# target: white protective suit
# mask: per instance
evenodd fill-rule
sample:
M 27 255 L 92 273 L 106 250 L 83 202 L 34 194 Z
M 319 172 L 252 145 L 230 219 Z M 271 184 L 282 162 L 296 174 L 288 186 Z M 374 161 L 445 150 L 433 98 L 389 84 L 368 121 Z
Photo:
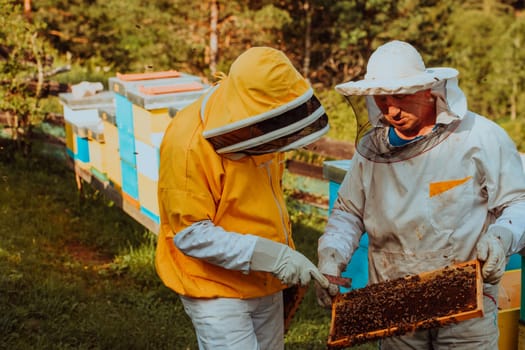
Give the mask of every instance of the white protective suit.
M 455 263 L 477 259 L 476 244 L 490 227 L 506 232 L 512 240 L 507 257 L 523 249 L 525 226 L 525 177 L 520 158 L 515 146 L 503 129 L 493 122 L 466 109 L 466 98 L 457 85 L 457 79 L 453 74 L 431 86 L 432 93 L 437 99 L 437 124 L 432 132 L 418 140 L 400 147 L 390 146 L 388 139 L 388 129 L 371 97 L 366 97 L 370 122 L 374 128 L 365 135 L 358 146 L 349 170 L 342 183 L 324 233 L 319 242 L 320 271 L 326 273 L 321 264 L 325 252 L 334 251 L 338 266 L 347 266 L 364 232 L 369 234 L 368 260 L 369 266 L 369 282 L 373 283 L 433 270 Z M 457 346 L 462 349 L 497 349 L 497 285 L 484 284 L 484 317 L 429 331 L 419 331 L 405 336 L 389 338 L 382 341 L 382 349 L 448 349 Z M 338 89 L 345 95 L 345 85 Z M 414 93 L 408 90 L 399 93 Z

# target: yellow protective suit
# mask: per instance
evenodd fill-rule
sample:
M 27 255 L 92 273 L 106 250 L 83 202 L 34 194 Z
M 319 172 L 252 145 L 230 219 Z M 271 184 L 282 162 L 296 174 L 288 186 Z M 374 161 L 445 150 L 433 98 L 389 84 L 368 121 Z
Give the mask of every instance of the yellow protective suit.
M 229 74 L 208 94 L 178 113 L 169 125 L 161 145 L 158 193 L 161 223 L 156 254 L 156 266 L 159 276 L 167 286 L 182 295 L 197 298 L 231 297 L 244 299 L 269 295 L 287 287 L 270 273 L 249 271 L 249 256 L 243 256 L 243 251 L 253 251 L 254 240 L 239 240 L 239 234 L 262 237 L 293 247 L 290 222 L 282 191 L 281 179 L 284 168 L 283 154 L 278 152 L 257 155 L 239 152 L 238 142 L 246 142 L 246 127 L 253 124 L 253 130 L 259 130 L 258 123 L 299 108 L 312 99 L 310 86 L 280 51 L 268 48 L 252 48 L 239 57 L 232 66 Z M 236 130 L 241 130 L 243 139 L 234 139 L 236 154 L 219 154 L 216 147 L 223 147 L 229 136 L 221 139 L 220 145 L 214 144 L 205 138 L 207 132 L 210 137 L 221 136 L 221 132 L 235 134 Z M 194 250 L 204 251 L 201 256 L 193 257 L 180 250 L 174 242 L 174 236 L 182 232 Z M 320 135 L 327 131 L 325 111 L 317 109 L 322 115 L 313 119 L 321 126 L 314 128 Z M 215 246 L 209 238 L 210 226 L 224 244 Z M 306 135 L 305 128 L 292 128 L 293 136 L 290 142 L 297 142 L 297 134 Z M 208 223 L 207 238 L 199 237 L 199 223 Z M 278 133 L 280 147 L 284 144 L 283 133 Z M 227 262 L 234 259 L 241 260 L 239 264 Z M 257 143 L 248 143 L 252 151 Z M 231 240 L 223 239 L 230 234 Z

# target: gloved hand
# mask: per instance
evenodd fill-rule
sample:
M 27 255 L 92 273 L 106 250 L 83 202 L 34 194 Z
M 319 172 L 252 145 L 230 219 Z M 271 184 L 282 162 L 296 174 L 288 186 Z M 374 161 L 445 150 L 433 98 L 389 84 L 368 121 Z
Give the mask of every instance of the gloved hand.
M 307 285 L 313 277 L 321 286 L 328 287 L 329 283 L 327 279 L 319 271 L 315 265 L 302 254 L 292 249 L 286 245 L 263 238 L 258 237 L 251 260 L 251 269 L 255 271 L 264 271 L 272 273 L 285 284 L 292 285 L 296 284 Z
M 346 264 L 340 254 L 334 248 L 326 248 L 318 252 L 319 258 L 318 268 L 321 273 L 334 276 L 339 276 L 344 269 Z M 331 308 L 333 299 L 339 292 L 339 286 L 331 283 L 326 287 L 316 283 L 316 293 L 318 304 L 325 308 Z
M 497 284 L 504 275 L 507 255 L 510 249 L 512 242 L 513 233 L 504 228 L 498 227 L 491 227 L 487 232 L 478 242 L 476 247 L 477 251 L 477 257 L 479 260 L 484 262 L 482 266 L 482 275 L 485 283 Z

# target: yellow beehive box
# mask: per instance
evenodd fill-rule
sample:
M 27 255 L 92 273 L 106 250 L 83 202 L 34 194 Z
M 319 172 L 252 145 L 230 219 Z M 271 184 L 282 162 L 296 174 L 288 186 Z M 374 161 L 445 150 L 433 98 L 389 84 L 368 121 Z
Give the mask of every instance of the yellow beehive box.
M 112 106 L 114 98 L 112 92 L 108 91 L 103 91 L 93 95 L 82 97 L 78 97 L 70 93 L 63 93 L 59 94 L 59 100 L 63 106 L 63 110 L 65 122 L 66 142 L 67 150 L 68 154 L 73 156 L 76 162 L 81 162 L 85 166 L 89 166 L 89 158 L 87 136 L 86 132 L 88 127 L 98 124 L 100 120 L 98 113 L 99 108 L 107 108 Z
M 91 166 L 97 170 L 101 175 L 105 175 L 106 171 L 106 164 L 104 148 L 105 147 L 104 138 L 104 127 L 103 123 L 100 119 L 97 124 L 91 125 L 87 127 L 87 133 L 88 145 L 90 161 Z
M 520 312 L 521 290 L 521 269 L 506 271 L 500 284 L 498 302 L 499 307 L 498 320 L 498 325 L 500 333 L 499 342 L 499 349 L 506 350 L 518 350 L 518 344 L 519 322 Z
M 169 124 L 171 119 L 168 112 L 168 108 L 163 108 L 147 110 L 137 105 L 132 105 L 134 129 L 134 135 L 136 139 L 148 144 L 151 143 L 151 135 L 157 133 L 164 132 Z
M 90 158 L 90 162 L 91 166 L 98 170 L 100 172 L 104 174 L 106 173 L 106 162 L 105 157 L 106 155 L 104 150 L 105 146 L 104 143 L 102 143 L 93 139 L 88 139 L 88 145 Z
M 109 180 L 113 183 L 115 187 L 120 189 L 122 185 L 122 176 L 120 154 L 118 148 L 112 147 L 107 143 L 104 150 L 105 154 L 106 164 L 106 173 Z
M 110 148 L 118 150 L 119 149 L 118 130 L 117 126 L 109 122 L 105 121 L 103 121 L 104 129 L 104 141 L 107 147 Z
M 65 138 L 67 155 L 71 158 L 74 158 L 74 154 L 76 153 L 75 144 L 75 140 L 74 142 L 75 136 L 73 130 L 73 126 L 68 122 L 66 120 L 65 125 Z
M 139 200 L 141 208 L 145 209 L 150 213 L 158 217 L 159 213 L 158 201 L 157 192 L 157 181 L 139 172 L 138 173 L 138 184 Z

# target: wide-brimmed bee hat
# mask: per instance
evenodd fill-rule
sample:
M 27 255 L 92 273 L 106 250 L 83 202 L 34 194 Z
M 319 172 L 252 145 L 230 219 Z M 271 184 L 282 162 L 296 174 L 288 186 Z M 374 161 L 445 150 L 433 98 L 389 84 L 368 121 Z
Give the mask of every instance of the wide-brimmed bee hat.
M 459 72 L 456 69 L 445 67 L 426 68 L 421 56 L 413 46 L 405 42 L 394 40 L 381 46 L 370 56 L 365 76 L 362 80 L 343 83 L 336 86 L 336 90 L 345 95 L 368 95 L 411 94 L 432 87 L 436 82 L 457 77 Z
M 458 72 L 455 68 L 441 67 L 427 68 L 420 54 L 411 44 L 397 40 L 386 43 L 378 47 L 369 58 L 366 74 L 362 80 L 346 82 L 336 85 L 335 90 L 344 95 L 352 108 L 357 127 L 356 140 L 356 151 L 367 159 L 377 162 L 395 162 L 413 157 L 434 147 L 451 134 L 462 118 L 468 113 L 466 97 L 458 85 Z M 435 132 L 430 133 L 417 142 L 412 142 L 402 147 L 390 145 L 387 135 L 390 126 L 376 102 L 376 95 L 409 95 L 424 90 L 430 90 L 435 103 L 436 121 Z

